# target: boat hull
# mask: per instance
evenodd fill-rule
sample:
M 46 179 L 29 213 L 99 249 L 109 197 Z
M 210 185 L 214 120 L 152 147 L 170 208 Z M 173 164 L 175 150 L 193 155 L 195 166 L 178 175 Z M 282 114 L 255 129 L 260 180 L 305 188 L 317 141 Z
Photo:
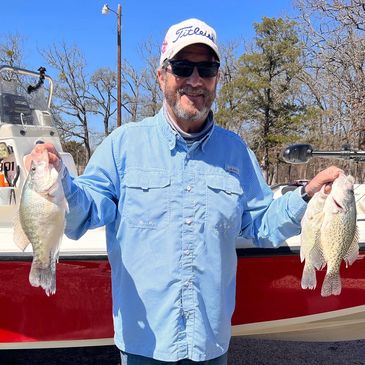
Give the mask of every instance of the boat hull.
M 31 262 L 31 258 L 2 256 L 0 260 L 0 275 L 1 279 L 0 298 L 0 348 L 31 348 L 54 347 L 88 346 L 113 344 L 113 336 L 110 269 L 106 256 L 75 256 L 61 258 L 57 266 L 57 289 L 56 294 L 48 297 L 42 288 L 35 288 L 30 285 L 28 279 Z
M 258 249 L 252 248 L 238 249 L 236 307 L 232 320 L 232 335 L 259 338 L 304 341 L 341 341 L 365 338 L 365 249 L 361 251 L 359 258 L 350 268 L 341 267 L 343 289 L 341 295 L 324 298 L 319 294 L 325 271 L 318 271 L 318 284 L 316 290 L 303 290 L 300 285 L 302 266 L 297 248 L 282 247 L 278 249 Z M 35 288 L 30 285 L 28 279 L 31 262 L 31 255 L 21 256 L 2 255 L 0 261 L 0 275 L 1 279 L 0 298 L 0 349 L 73 347 L 105 345 L 113 344 L 113 332 L 110 269 L 106 254 L 98 255 L 66 255 L 61 257 L 57 267 L 57 290 L 55 295 L 48 297 L 41 288 Z
M 317 272 L 317 286 L 315 290 L 302 290 L 301 285 L 301 278 L 303 267 L 299 257 L 299 248 L 287 247 L 279 248 L 275 253 L 273 250 L 257 249 L 238 250 L 239 254 L 237 277 L 236 309 L 232 321 L 232 336 L 241 336 L 270 339 L 301 341 L 345 341 L 361 339 L 365 339 L 365 248 L 362 243 L 359 258 L 346 270 L 345 265 L 341 265 L 342 289 L 341 295 L 322 298 L 320 292 L 326 269 Z

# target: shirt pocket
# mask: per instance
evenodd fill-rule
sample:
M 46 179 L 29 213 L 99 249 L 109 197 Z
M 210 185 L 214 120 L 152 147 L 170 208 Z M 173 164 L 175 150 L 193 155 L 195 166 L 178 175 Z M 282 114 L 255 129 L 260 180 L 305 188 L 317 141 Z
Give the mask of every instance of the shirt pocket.
M 169 209 L 170 175 L 165 170 L 131 170 L 126 172 L 125 179 L 126 191 L 125 208 L 124 206 L 125 215 L 128 226 L 149 229 L 165 228 L 169 223 L 169 219 L 170 213 Z
M 238 179 L 230 175 L 206 175 L 206 205 L 207 209 L 206 214 L 206 219 L 208 226 L 216 229 L 221 232 L 231 232 L 234 234 L 238 233 L 240 229 L 242 216 L 242 206 L 241 202 L 243 197 L 243 190 Z

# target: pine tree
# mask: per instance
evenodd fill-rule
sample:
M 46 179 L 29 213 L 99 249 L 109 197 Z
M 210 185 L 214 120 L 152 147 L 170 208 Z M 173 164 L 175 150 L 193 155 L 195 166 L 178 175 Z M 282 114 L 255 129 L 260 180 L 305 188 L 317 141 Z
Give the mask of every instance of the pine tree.
M 300 85 L 296 77 L 301 71 L 300 57 L 301 53 L 301 44 L 294 28 L 295 23 L 281 19 L 269 18 L 264 17 L 261 23 L 254 24 L 256 33 L 254 49 L 242 55 L 237 62 L 238 71 L 235 78 L 230 82 L 222 86 L 218 100 L 219 111 L 217 115 L 217 121 L 225 125 L 230 118 L 241 124 L 241 129 L 260 160 L 262 169 L 267 181 L 271 183 L 273 176 L 273 166 L 276 161 L 278 152 L 282 145 L 297 139 L 300 130 L 301 120 L 305 117 L 306 109 L 298 100 Z

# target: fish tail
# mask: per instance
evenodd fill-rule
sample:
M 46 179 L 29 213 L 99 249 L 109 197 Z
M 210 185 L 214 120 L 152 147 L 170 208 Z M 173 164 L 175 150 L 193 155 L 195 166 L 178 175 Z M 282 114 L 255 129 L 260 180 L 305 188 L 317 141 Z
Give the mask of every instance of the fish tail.
M 52 262 L 48 267 L 41 267 L 33 262 L 32 264 L 29 276 L 29 281 L 32 286 L 37 287 L 42 287 L 45 291 L 48 297 L 49 296 L 56 293 L 56 277 L 55 266 Z
M 311 265 L 305 264 L 303 271 L 301 283 L 301 287 L 304 289 L 315 289 L 316 287 L 316 274 L 313 266 Z
M 341 283 L 341 279 L 338 271 L 334 273 L 327 273 L 324 280 L 321 291 L 321 295 L 322 297 L 326 297 L 332 295 L 339 295 L 341 292 L 342 287 Z

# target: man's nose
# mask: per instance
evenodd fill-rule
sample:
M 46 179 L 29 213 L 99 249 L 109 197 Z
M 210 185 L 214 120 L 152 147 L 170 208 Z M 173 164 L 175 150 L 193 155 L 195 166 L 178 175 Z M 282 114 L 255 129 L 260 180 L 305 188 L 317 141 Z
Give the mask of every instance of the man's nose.
M 200 75 L 199 74 L 197 67 L 195 66 L 191 75 L 188 77 L 187 82 L 193 86 L 201 85 L 202 83 L 202 79 Z

